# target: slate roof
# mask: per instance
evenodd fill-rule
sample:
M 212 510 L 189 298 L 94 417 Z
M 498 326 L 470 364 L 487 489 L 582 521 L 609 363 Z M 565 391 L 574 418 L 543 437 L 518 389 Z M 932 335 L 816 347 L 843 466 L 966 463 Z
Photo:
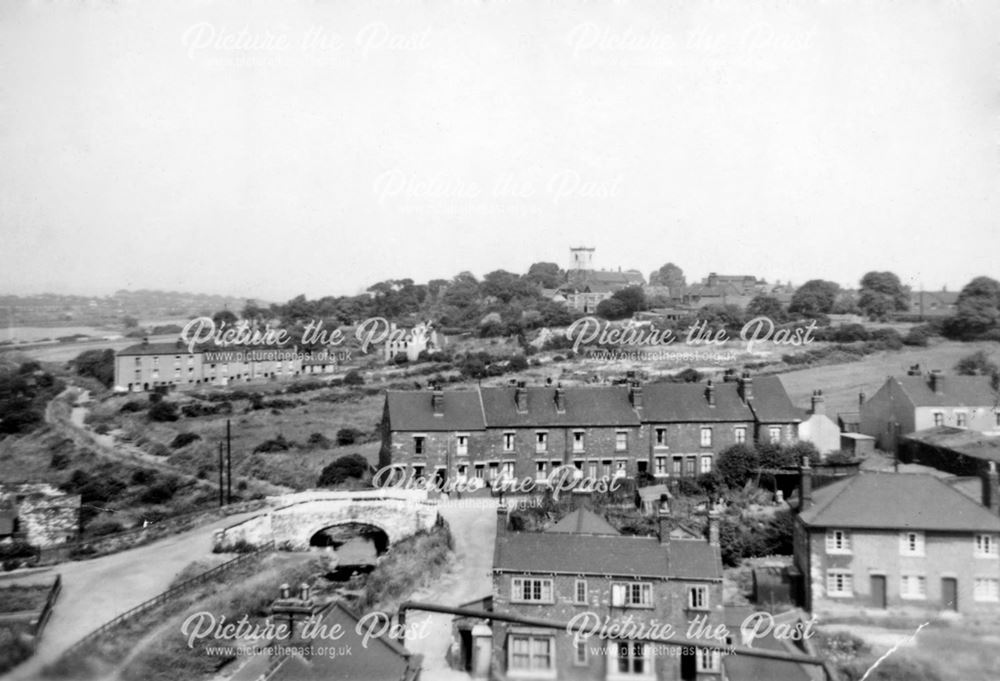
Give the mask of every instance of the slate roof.
M 716 407 L 709 406 L 706 396 L 706 385 L 702 383 L 656 383 L 648 384 L 643 387 L 643 422 L 710 422 L 753 421 L 753 414 L 737 393 L 737 384 L 733 382 L 716 382 L 714 386 Z
M 559 414 L 556 409 L 554 387 L 527 387 L 527 413 L 517 413 L 515 395 L 516 387 L 500 387 L 484 387 L 480 389 L 486 423 L 489 427 L 546 426 L 639 426 L 640 420 L 629 400 L 629 388 L 625 386 L 564 387 L 565 411 Z
M 980 432 L 972 430 L 947 426 L 937 426 L 908 434 L 904 439 L 922 444 L 940 448 L 975 458 L 988 460 L 1000 463 L 1000 437 L 984 435 Z
M 188 352 L 187 344 L 175 342 L 154 342 L 152 343 L 139 343 L 125 348 L 116 353 L 120 356 L 161 355 L 175 355 L 194 354 Z M 202 348 L 196 348 L 196 352 L 201 352 Z
M 749 403 L 758 420 L 762 423 L 790 423 L 802 421 L 801 413 L 792 403 L 779 377 L 772 375 L 754 377 L 752 389 L 753 398 Z
M 618 531 L 603 518 L 587 509 L 578 508 L 544 531 L 551 533 L 570 533 L 604 535 L 621 535 Z
M 723 656 L 722 662 L 727 678 L 733 681 L 818 681 L 826 678 L 821 666 L 740 654 Z M 801 649 L 791 640 L 777 638 L 771 631 L 752 640 L 753 648 L 804 655 L 808 655 L 812 652 Z M 741 625 L 758 610 L 750 606 L 726 606 L 724 620 L 737 645 L 741 643 Z M 793 610 L 784 613 L 773 615 L 775 623 L 791 626 L 806 621 L 801 612 Z M 764 633 L 765 625 L 759 633 Z
M 386 391 L 390 429 L 406 431 L 462 431 L 483 430 L 485 425 L 483 408 L 479 390 L 463 390 L 443 391 L 443 402 L 442 415 L 434 416 L 432 402 L 432 392 L 428 390 L 421 391 Z
M 992 407 L 998 403 L 998 397 L 990 385 L 990 377 L 982 376 L 968 376 L 946 375 L 942 376 L 943 384 L 940 395 L 931 390 L 928 376 L 906 376 L 890 377 L 889 380 L 896 381 L 915 406 L 960 406 L 988 406 Z
M 1000 532 L 1000 517 L 936 477 L 928 474 L 882 473 L 864 472 L 812 492 L 813 504 L 798 516 L 807 526 L 870 529 L 947 531 L 954 532 Z

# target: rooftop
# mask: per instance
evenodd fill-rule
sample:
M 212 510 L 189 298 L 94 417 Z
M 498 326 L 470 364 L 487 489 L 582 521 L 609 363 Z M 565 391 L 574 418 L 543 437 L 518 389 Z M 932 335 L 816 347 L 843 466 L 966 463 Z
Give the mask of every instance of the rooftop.
M 935 392 L 930 385 L 930 377 L 923 375 L 905 375 L 888 379 L 897 382 L 916 407 L 927 406 L 969 406 L 992 407 L 998 404 L 998 396 L 990 384 L 991 379 L 987 376 L 974 376 L 940 375 L 941 381 L 939 391 Z

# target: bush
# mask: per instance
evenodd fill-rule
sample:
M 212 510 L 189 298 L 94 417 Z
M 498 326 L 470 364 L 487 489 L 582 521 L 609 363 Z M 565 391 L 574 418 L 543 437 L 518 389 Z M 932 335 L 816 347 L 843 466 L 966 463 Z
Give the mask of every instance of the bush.
M 932 327 L 926 324 L 912 327 L 903 339 L 903 343 L 908 346 L 925 347 L 927 346 L 930 338 L 934 335 Z
M 185 432 L 184 433 L 180 433 L 171 441 L 170 446 L 173 449 L 179 449 L 201 439 L 201 437 L 198 433 Z
M 161 400 L 151 406 L 148 412 L 148 416 L 152 421 L 163 422 L 170 422 L 177 421 L 179 417 L 177 404 L 170 402 Z
M 316 449 L 325 449 L 330 447 L 332 443 L 326 436 L 319 432 L 315 432 L 309 435 L 307 442 L 308 447 Z M 339 437 L 339 431 L 338 433 L 338 439 Z
M 50 461 L 50 468 L 61 470 L 65 469 L 70 464 L 70 457 L 66 452 L 56 451 L 52 453 Z
M 716 468 L 724 483 L 731 488 L 740 488 L 755 475 L 760 463 L 757 451 L 751 446 L 744 444 L 736 444 L 722 451 L 718 457 Z
M 358 370 L 354 369 L 348 371 L 343 380 L 344 385 L 353 386 L 359 386 L 364 384 L 364 378 Z
M 527 358 L 522 355 L 516 355 L 509 360 L 509 369 L 512 371 L 522 371 L 527 369 L 529 365 Z
M 294 447 L 294 443 L 285 439 L 280 433 L 277 437 L 266 441 L 260 444 L 254 449 L 254 453 L 264 453 L 285 452 Z
M 340 446 L 350 445 L 355 443 L 364 434 L 360 430 L 350 427 L 346 427 L 338 430 L 336 436 L 337 444 Z
M 87 376 L 95 378 L 106 387 L 111 387 L 114 382 L 114 372 L 115 352 L 110 349 L 85 351 L 70 362 L 75 368 L 77 374 L 81 376 Z
M 170 476 L 159 480 L 152 485 L 141 494 L 138 500 L 141 503 L 159 505 L 171 500 L 179 487 L 179 480 L 174 476 Z
M 340 485 L 350 479 L 364 480 L 370 472 L 370 466 L 365 458 L 359 454 L 350 454 L 338 458 L 325 467 L 322 471 L 317 482 L 318 487 L 328 487 Z
M 106 518 L 96 520 L 87 526 L 87 532 L 91 537 L 104 536 L 121 532 L 125 530 L 124 526 L 119 521 Z

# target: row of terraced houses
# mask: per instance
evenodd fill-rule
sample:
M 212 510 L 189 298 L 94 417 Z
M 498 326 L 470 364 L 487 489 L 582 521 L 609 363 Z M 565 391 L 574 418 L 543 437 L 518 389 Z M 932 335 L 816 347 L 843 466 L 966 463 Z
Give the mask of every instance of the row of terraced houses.
M 388 391 L 383 414 L 380 466 L 405 466 L 414 474 L 444 480 L 479 478 L 490 482 L 500 478 L 545 480 L 557 466 L 570 466 L 591 479 L 630 477 L 645 473 L 658 477 L 693 477 L 713 470 L 716 455 L 733 444 L 754 442 L 795 443 L 803 411 L 794 408 L 780 380 L 774 376 L 752 377 L 746 374 L 715 383 L 660 383 L 573 387 L 512 385 L 461 390 Z

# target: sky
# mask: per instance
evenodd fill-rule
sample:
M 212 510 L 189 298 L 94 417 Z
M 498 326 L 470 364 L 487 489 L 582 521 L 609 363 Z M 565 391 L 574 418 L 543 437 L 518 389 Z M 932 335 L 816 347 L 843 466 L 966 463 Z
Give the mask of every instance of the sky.
M 524 270 L 536 260 L 568 265 L 570 246 L 593 246 L 595 266 L 650 271 L 672 260 L 694 281 L 714 271 L 797 283 L 820 277 L 853 287 L 868 270 L 892 270 L 913 287 L 958 289 L 976 275 L 997 276 L 1000 136 L 1000 2 L 982 1 L 588 0 L 374 0 L 366 3 L 325 0 L 81 0 L 72 2 L 3 0 L 0 17 L 0 293 L 56 292 L 95 295 L 140 288 L 226 294 L 272 301 L 356 293 L 384 278 L 447 279 L 461 271 Z

